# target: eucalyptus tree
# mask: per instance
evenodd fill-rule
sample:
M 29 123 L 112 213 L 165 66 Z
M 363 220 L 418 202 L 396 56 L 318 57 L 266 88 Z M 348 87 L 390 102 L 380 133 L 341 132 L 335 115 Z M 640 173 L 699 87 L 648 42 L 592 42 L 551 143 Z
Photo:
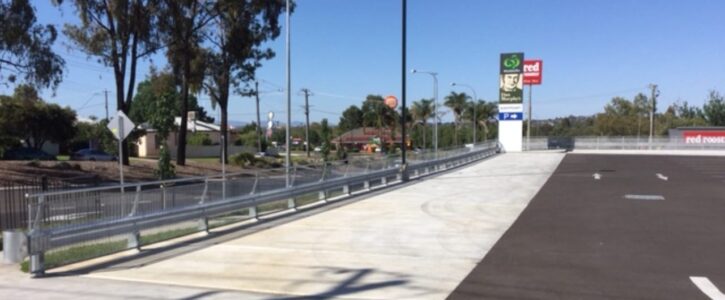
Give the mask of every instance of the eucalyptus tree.
M 30 4 L 28 0 L 0 0 L 0 40 L 0 83 L 9 82 L 13 84 L 20 76 L 24 82 L 37 88 L 50 87 L 55 89 L 62 80 L 63 70 L 65 63 L 63 59 L 52 51 L 51 47 L 57 37 L 57 32 L 54 26 L 37 24 L 34 8 Z
M 275 52 L 262 43 L 279 37 L 280 31 L 279 16 L 285 8 L 285 0 L 219 0 L 212 7 L 213 19 L 207 40 L 211 47 L 206 50 L 207 62 L 206 77 L 204 81 L 204 88 L 209 94 L 214 104 L 219 106 L 221 111 L 221 136 L 227 137 L 228 123 L 228 103 L 231 89 L 235 87 L 237 93 L 244 96 L 255 95 L 249 84 L 255 79 L 256 69 L 261 66 L 261 61 L 274 58 Z M 222 141 L 223 154 L 225 153 L 224 161 L 226 162 L 227 138 Z
M 178 133 L 177 165 L 185 165 L 190 91 L 200 90 L 200 86 L 203 79 L 205 63 L 204 51 L 201 47 L 209 30 L 208 26 L 214 18 L 214 7 L 217 1 L 201 0 L 159 0 L 161 12 L 159 19 L 159 34 L 166 48 L 166 55 L 173 73 L 177 75 L 181 96 L 180 111 L 180 129 Z
M 138 61 L 156 52 L 160 47 L 157 23 L 160 13 L 158 0 L 71 0 L 80 19 L 80 24 L 73 23 L 65 24 L 63 33 L 87 55 L 96 57 L 98 61 L 113 69 L 117 108 L 127 114 L 131 108 L 136 79 L 136 74 Z M 122 144 L 123 150 L 122 160 L 125 165 L 129 165 L 128 154 L 128 143 L 124 140 Z M 59 4 L 63 1 L 55 1 Z

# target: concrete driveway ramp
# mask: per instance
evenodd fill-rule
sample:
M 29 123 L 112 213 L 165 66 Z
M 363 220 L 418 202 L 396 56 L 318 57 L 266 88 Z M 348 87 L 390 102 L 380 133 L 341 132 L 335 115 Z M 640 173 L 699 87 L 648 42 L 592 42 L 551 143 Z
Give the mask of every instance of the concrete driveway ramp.
M 281 299 L 295 299 L 308 297 L 366 299 L 443 299 L 451 293 L 511 225 L 555 169 L 565 154 L 559 153 L 529 153 L 525 154 L 503 154 L 476 164 L 337 208 L 240 238 L 139 268 L 118 270 L 104 270 L 87 276 L 131 281 L 276 294 Z

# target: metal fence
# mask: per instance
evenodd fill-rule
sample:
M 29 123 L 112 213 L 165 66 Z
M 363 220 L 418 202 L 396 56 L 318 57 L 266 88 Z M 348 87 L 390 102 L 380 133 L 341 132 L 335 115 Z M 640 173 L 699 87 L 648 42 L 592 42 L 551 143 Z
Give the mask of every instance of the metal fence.
M 719 143 L 693 143 L 685 139 L 680 138 L 656 137 L 650 142 L 648 137 L 624 136 L 597 136 L 593 137 L 571 137 L 571 145 L 574 150 L 725 150 L 725 144 Z M 561 137 L 532 137 L 529 145 L 524 137 L 524 150 L 538 150 L 566 148 Z
M 429 174 L 484 158 L 497 152 L 497 145 L 492 142 L 466 148 L 445 150 L 438 153 L 422 152 L 412 154 L 410 162 L 406 167 L 401 166 L 398 157 L 331 162 L 316 166 L 297 166 L 291 172 L 291 186 L 286 186 L 286 174 L 284 169 L 229 174 L 90 188 L 68 191 L 46 192 L 29 195 L 28 232 L 28 253 L 30 257 L 30 272 L 41 275 L 45 269 L 154 242 L 259 216 L 263 213 L 295 208 L 306 203 L 325 201 L 335 197 L 343 197 L 400 182 L 404 176 L 417 177 Z
M 0 179 L 0 231 L 21 228 L 27 228 L 28 212 L 28 207 L 29 201 L 26 195 L 49 191 L 54 191 L 72 189 L 94 186 L 98 186 L 100 182 L 98 176 L 87 176 L 68 178 L 56 178 L 44 176 L 33 176 L 10 182 Z

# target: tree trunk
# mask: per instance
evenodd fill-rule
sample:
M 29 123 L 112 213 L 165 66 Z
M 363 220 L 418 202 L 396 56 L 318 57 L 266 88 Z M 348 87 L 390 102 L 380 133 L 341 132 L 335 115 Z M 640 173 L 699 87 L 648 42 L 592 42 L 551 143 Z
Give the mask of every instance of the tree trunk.
M 180 123 L 178 135 L 177 156 L 177 165 L 185 166 L 186 155 L 187 127 L 189 88 L 189 80 L 191 72 L 190 67 L 190 55 L 187 54 L 184 60 L 182 84 L 182 97 Z
M 221 143 L 221 149 L 222 153 L 220 153 L 221 160 L 225 164 L 229 163 L 228 162 L 228 122 L 227 109 L 226 104 L 222 105 L 221 101 L 220 104 L 221 114 L 221 118 L 220 133 L 222 138 Z

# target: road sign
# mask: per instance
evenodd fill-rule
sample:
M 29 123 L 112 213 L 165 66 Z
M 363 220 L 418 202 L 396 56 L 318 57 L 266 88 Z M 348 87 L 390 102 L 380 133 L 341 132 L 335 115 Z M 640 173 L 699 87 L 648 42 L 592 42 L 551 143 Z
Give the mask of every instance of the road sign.
M 135 127 L 135 125 L 120 109 L 117 113 L 117 115 L 111 118 L 107 126 L 107 127 L 113 134 L 115 138 L 122 141 L 126 138 Z
M 398 104 L 398 99 L 394 96 L 390 95 L 390 96 L 385 97 L 384 101 L 385 105 L 386 105 L 392 109 L 396 109 Z
M 519 121 L 523 119 L 523 113 L 521 112 L 513 112 L 509 113 L 499 113 L 499 120 L 502 121 Z
M 523 84 L 530 85 L 540 85 L 542 81 L 543 64 L 543 60 L 525 60 L 523 64 Z
M 502 53 L 500 59 L 500 78 L 499 85 L 500 89 L 499 98 L 499 103 L 514 104 L 523 102 L 523 71 L 524 53 Z

